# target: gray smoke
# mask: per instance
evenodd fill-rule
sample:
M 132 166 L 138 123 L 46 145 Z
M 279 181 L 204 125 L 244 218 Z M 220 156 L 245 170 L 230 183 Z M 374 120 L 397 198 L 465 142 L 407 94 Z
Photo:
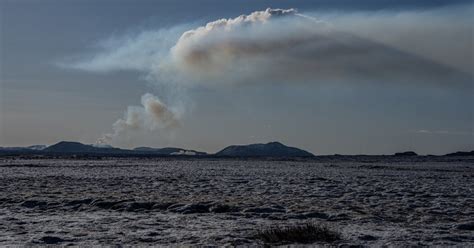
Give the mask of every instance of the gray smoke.
M 456 22 L 440 25 L 435 28 L 430 24 L 433 20 L 446 18 L 448 15 L 434 17 L 428 13 L 405 13 L 406 17 L 412 19 L 416 16 L 421 20 L 411 20 L 412 26 L 406 26 L 405 22 L 395 18 L 393 23 L 388 22 L 387 14 L 372 16 L 372 26 L 361 21 L 363 16 L 358 15 L 334 17 L 334 22 L 329 21 L 325 22 L 297 13 L 294 9 L 280 10 L 269 9 L 231 19 L 222 19 L 184 33 L 171 50 L 171 54 L 173 69 L 190 81 L 197 78 L 205 82 L 273 82 L 278 81 L 294 83 L 299 82 L 356 82 L 360 81 L 377 82 L 395 82 L 452 84 L 471 81 L 472 75 L 464 70 L 472 65 L 472 54 L 466 55 L 465 51 L 471 51 L 466 46 L 473 43 L 469 25 L 458 26 Z M 417 41 L 410 29 L 425 30 L 423 36 L 434 39 L 439 37 L 442 41 L 424 39 Z M 445 34 L 454 30 L 461 34 L 455 44 Z M 453 51 L 449 61 L 442 61 L 446 56 L 431 55 Z M 401 41 L 407 37 L 418 52 L 411 52 L 406 41 Z M 384 31 L 377 23 L 387 27 Z M 461 54 L 457 46 L 463 47 Z M 439 45 L 425 45 L 435 42 Z M 420 50 L 417 46 L 425 48 Z
M 79 61 L 61 65 L 94 72 L 110 72 L 118 70 L 134 70 L 143 72 L 148 80 L 164 89 L 174 89 L 196 85 L 216 86 L 234 83 L 258 84 L 263 83 L 357 83 L 362 82 L 377 83 L 439 85 L 447 87 L 472 84 L 474 74 L 472 13 L 474 9 L 473 4 L 418 11 L 314 13 L 299 14 L 295 9 L 268 9 L 233 18 L 217 20 L 196 28 L 185 25 L 116 38 L 112 38 L 102 43 L 103 50 Z M 114 133 L 105 135 L 103 140 L 109 140 L 135 129 L 156 130 L 176 126 L 179 116 L 155 97 L 147 94 L 144 99 L 154 99 L 155 107 L 147 106 L 151 103 L 142 99 L 143 107 L 129 107 L 124 117 L 114 124 Z M 169 92 L 165 90 L 164 94 L 169 96 Z
M 89 58 L 66 65 L 80 69 L 98 72 L 108 72 L 116 70 L 138 70 L 144 72 L 150 80 L 164 84 L 222 84 L 234 82 L 261 83 L 283 82 L 288 83 L 302 82 L 325 83 L 336 81 L 349 83 L 358 81 L 404 83 L 432 83 L 446 85 L 452 85 L 462 83 L 472 83 L 473 71 L 473 29 L 472 22 L 473 4 L 461 6 L 418 11 L 334 13 L 311 13 L 319 18 L 299 14 L 296 10 L 268 9 L 237 17 L 210 22 L 203 26 L 191 29 L 184 25 L 172 28 L 144 32 L 138 35 L 111 39 L 103 43 L 104 50 Z
M 113 125 L 113 133 L 105 134 L 96 142 L 99 144 L 107 144 L 112 143 L 115 139 L 134 131 L 145 130 L 151 131 L 162 130 L 168 130 L 179 126 L 179 111 L 173 111 L 164 104 L 155 96 L 149 93 L 147 93 L 142 96 L 141 101 L 142 106 L 129 106 L 123 117 L 117 120 Z

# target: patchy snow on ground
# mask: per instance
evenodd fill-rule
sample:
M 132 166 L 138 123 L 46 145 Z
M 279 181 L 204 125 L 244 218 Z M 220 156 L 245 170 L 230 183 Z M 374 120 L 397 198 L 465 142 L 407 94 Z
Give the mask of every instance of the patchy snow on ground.
M 311 160 L 289 161 L 215 159 L 114 158 L 92 159 L 40 159 L 0 158 L 0 246 L 11 245 L 57 244 L 62 245 L 232 245 L 263 245 L 255 238 L 257 231 L 277 225 L 284 226 L 310 222 L 322 223 L 341 233 L 344 240 L 336 242 L 335 246 L 354 245 L 377 247 L 384 245 L 400 247 L 426 245 L 453 246 L 474 246 L 474 158 L 438 159 L 419 161 L 369 160 L 351 161 Z

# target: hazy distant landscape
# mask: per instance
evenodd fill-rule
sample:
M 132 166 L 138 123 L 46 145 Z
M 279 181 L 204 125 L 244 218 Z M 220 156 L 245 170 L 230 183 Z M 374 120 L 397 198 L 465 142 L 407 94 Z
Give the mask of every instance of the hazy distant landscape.
M 130 157 L 164 157 L 168 156 L 177 157 L 181 156 L 190 157 L 219 157 L 254 158 L 258 157 L 263 158 L 290 158 L 294 157 L 299 158 L 311 158 L 316 156 L 308 151 L 294 147 L 287 146 L 279 142 L 275 142 L 241 145 L 230 145 L 215 153 L 210 153 L 182 148 L 172 147 L 159 148 L 145 147 L 139 147 L 132 149 L 126 149 L 116 148 L 109 145 L 105 146 L 89 145 L 71 141 L 62 141 L 51 145 L 35 145 L 23 147 L 0 147 L 0 156 L 17 156 L 22 155 L 28 157 L 36 155 L 44 158 L 58 156 L 62 157 L 75 156 L 89 157 L 92 156 L 107 156 Z M 380 156 L 391 157 L 416 157 L 420 155 L 413 151 L 405 151 L 392 154 L 368 155 L 361 154 L 359 155 L 343 155 L 339 154 L 329 155 L 323 155 L 326 157 L 333 157 L 337 158 L 342 157 L 376 157 Z M 474 151 L 459 151 L 437 156 L 445 156 L 449 157 L 458 156 L 474 156 Z M 433 155 L 424 155 L 430 157 L 437 157 Z
M 474 156 L 459 157 L 399 157 L 385 158 L 379 157 L 299 159 L 244 159 L 127 158 L 73 159 L 30 159 L 10 157 L 0 158 L 0 245 L 56 244 L 65 245 L 160 245 L 180 244 L 195 245 L 236 245 L 265 244 L 255 236 L 258 231 L 275 226 L 291 226 L 310 222 L 326 225 L 341 234 L 342 239 L 331 244 L 345 244 L 378 247 L 383 245 L 404 246 L 436 245 L 443 246 L 473 246 L 474 216 Z M 327 242 L 315 242 L 322 245 Z

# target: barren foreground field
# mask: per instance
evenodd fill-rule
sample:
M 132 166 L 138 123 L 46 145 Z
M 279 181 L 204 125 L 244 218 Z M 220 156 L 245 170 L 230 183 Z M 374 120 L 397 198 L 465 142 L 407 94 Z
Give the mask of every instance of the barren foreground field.
M 57 244 L 64 245 L 170 245 L 182 244 L 197 245 L 263 245 L 263 241 L 255 238 L 257 232 L 273 226 L 284 226 L 308 223 L 321 223 L 342 234 L 342 240 L 331 243 L 336 246 L 357 245 L 378 247 L 384 245 L 403 247 L 411 245 L 474 246 L 474 158 L 393 161 L 384 159 L 343 161 L 319 160 L 294 161 L 191 159 L 155 159 L 121 158 L 77 160 L 71 159 L 0 159 L 0 246 L 9 245 Z

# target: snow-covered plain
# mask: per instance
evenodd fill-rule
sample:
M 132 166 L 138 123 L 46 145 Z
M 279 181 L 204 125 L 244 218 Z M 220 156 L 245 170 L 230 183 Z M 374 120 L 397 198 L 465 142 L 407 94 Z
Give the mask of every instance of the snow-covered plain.
M 474 157 L 461 158 L 405 159 L 400 160 L 363 158 L 350 161 L 325 159 L 290 161 L 213 159 L 117 158 L 89 159 L 24 159 L 0 158 L 0 245 L 29 245 L 51 243 L 63 245 L 177 245 L 238 245 L 263 244 L 254 238 L 258 230 L 277 225 L 288 225 L 311 222 L 323 223 L 342 233 L 343 240 L 334 245 L 394 246 L 399 247 L 426 245 L 453 246 L 474 246 Z

